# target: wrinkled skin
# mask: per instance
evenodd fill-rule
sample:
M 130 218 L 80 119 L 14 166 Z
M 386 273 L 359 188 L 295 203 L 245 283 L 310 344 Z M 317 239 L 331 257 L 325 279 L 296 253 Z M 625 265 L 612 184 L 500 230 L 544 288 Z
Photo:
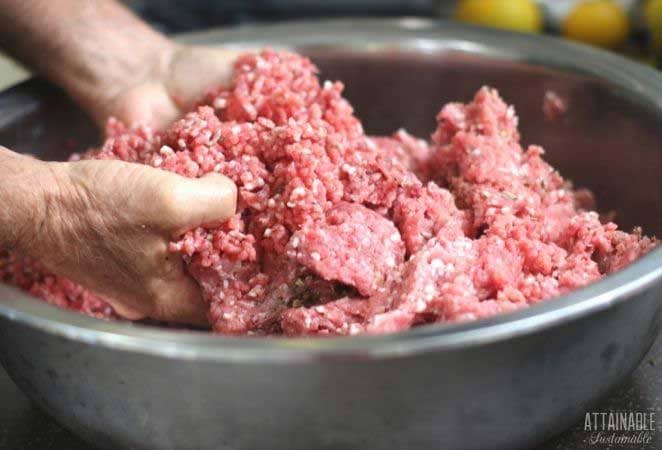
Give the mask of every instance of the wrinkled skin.
M 146 166 L 116 161 L 84 161 L 64 163 L 45 163 L 11 153 L 5 149 L 0 156 L 5 156 L 0 161 L 11 165 L 30 165 L 32 186 L 30 196 L 46 207 L 39 209 L 34 225 L 18 236 L 12 246 L 23 254 L 40 259 L 47 269 L 89 287 L 106 299 L 119 315 L 131 319 L 145 318 L 205 326 L 207 306 L 202 300 L 199 286 L 187 273 L 180 257 L 168 251 L 168 243 L 187 229 L 204 224 L 214 224 L 231 216 L 235 212 L 236 188 L 230 180 L 218 174 L 211 174 L 199 179 L 190 179 Z
M 48 163 L 21 156 L 6 149 L 0 149 L 0 254 L 9 249 L 16 259 L 40 260 L 47 272 L 32 275 L 52 280 L 52 274 L 84 285 L 111 303 L 116 314 L 131 319 L 145 318 L 196 325 L 208 325 L 199 287 L 188 275 L 179 256 L 168 252 L 168 244 L 184 231 L 208 222 L 220 222 L 235 213 L 236 188 L 230 180 L 217 174 L 194 180 L 146 166 L 116 161 L 81 161 L 65 163 Z M 0 33 L 0 45 L 27 66 L 61 87 L 102 127 L 112 116 L 130 128 L 139 122 L 152 137 L 191 107 L 209 88 L 229 82 L 235 55 L 229 50 L 181 45 L 153 30 L 118 2 L 109 0 L 82 3 L 74 0 L 51 2 L 28 2 L 3 0 L 0 16 L 4 25 Z M 65 283 L 67 292 L 78 298 L 73 285 Z M 6 276 L 21 264 L 17 263 L 12 267 L 5 265 Z
M 227 82 L 231 78 L 233 63 L 237 56 L 234 51 L 218 48 L 173 45 L 168 47 L 144 70 L 127 80 L 126 84 L 120 90 L 95 97 L 92 103 L 92 111 L 100 126 L 104 125 L 109 117 L 115 117 L 128 125 L 142 124 L 157 129 L 163 129 L 190 109 L 199 100 L 205 89 Z

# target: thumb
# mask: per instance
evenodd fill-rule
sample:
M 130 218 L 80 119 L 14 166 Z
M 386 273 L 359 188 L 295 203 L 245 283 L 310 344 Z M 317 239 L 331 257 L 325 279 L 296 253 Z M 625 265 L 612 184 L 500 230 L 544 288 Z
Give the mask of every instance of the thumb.
M 175 234 L 180 234 L 188 229 L 202 225 L 215 225 L 233 216 L 236 212 L 237 194 L 237 187 L 229 178 L 217 173 L 210 173 L 198 179 L 187 178 L 180 182 L 177 189 L 176 200 L 179 212 L 178 223 Z
M 221 48 L 193 46 L 181 46 L 173 54 L 167 68 L 167 72 L 164 77 L 168 91 L 181 109 L 188 110 L 200 99 L 206 89 L 229 84 L 231 80 L 235 61 L 240 53 L 233 50 Z

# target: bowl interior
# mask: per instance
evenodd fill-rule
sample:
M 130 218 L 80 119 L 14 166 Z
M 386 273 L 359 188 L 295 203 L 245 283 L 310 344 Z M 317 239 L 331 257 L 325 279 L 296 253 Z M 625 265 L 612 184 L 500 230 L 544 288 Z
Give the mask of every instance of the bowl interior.
M 435 115 L 443 104 L 450 101 L 468 101 L 480 86 L 489 85 L 498 89 L 507 102 L 515 105 L 520 121 L 523 144 L 538 144 L 545 147 L 547 160 L 578 187 L 586 187 L 595 192 L 601 211 L 613 211 L 620 226 L 628 230 L 639 224 L 647 234 L 662 235 L 662 215 L 660 209 L 662 188 L 662 117 L 622 88 L 595 76 L 568 69 L 559 69 L 526 62 L 476 54 L 469 51 L 385 48 L 378 51 L 368 48 L 342 48 L 314 45 L 301 45 L 296 48 L 311 57 L 320 67 L 322 79 L 342 80 L 346 87 L 346 96 L 352 103 L 369 134 L 389 134 L 401 127 L 421 137 L 428 138 L 435 125 Z M 60 160 L 99 141 L 99 136 L 91 122 L 61 92 L 39 80 L 32 81 L 0 96 L 0 111 L 5 112 L 0 120 L 0 141 L 5 146 L 52 160 Z M 543 99 L 546 91 L 553 91 L 567 103 L 567 112 L 552 121 L 543 113 Z

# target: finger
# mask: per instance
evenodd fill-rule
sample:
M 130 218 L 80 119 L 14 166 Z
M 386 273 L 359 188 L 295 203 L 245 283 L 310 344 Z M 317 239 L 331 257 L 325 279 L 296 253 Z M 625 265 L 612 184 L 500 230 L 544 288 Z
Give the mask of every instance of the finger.
M 183 275 L 180 279 L 174 282 L 164 282 L 160 288 L 162 293 L 159 297 L 153 313 L 151 315 L 154 319 L 171 323 L 191 325 L 202 327 L 209 327 L 209 322 L 207 318 L 208 304 L 203 300 L 199 285 L 189 276 Z
M 206 90 L 221 85 L 228 85 L 231 80 L 235 61 L 240 53 L 231 49 L 220 48 L 189 46 L 184 46 L 179 49 L 174 56 L 169 68 L 169 72 L 166 78 L 168 88 L 178 106 L 183 109 L 189 109 L 204 94 Z
M 111 305 L 116 314 L 125 319 L 131 321 L 135 321 L 145 319 L 148 315 L 132 307 L 123 302 L 117 301 L 114 298 L 104 297 L 104 299 L 107 303 Z
M 228 178 L 218 173 L 210 173 L 198 179 L 185 179 L 178 183 L 174 201 L 177 209 L 178 225 L 174 231 L 178 235 L 181 231 L 202 225 L 211 225 L 216 224 L 233 216 L 236 212 L 237 194 L 236 185 Z
M 105 126 L 106 121 L 111 114 L 129 126 L 144 125 L 157 129 L 163 129 L 168 125 L 181 116 L 181 112 L 163 85 L 155 82 L 140 85 L 127 90 L 107 105 L 105 110 L 101 110 L 97 118 L 101 126 Z

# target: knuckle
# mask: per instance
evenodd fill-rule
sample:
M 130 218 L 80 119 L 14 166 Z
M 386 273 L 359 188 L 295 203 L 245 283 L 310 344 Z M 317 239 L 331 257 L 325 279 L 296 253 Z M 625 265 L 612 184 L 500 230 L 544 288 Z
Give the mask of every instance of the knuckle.
M 183 206 L 188 202 L 185 183 L 177 182 L 180 180 L 168 180 L 163 186 L 162 188 L 156 190 L 156 195 L 159 212 L 158 210 L 159 215 L 164 214 L 166 219 L 169 222 L 177 218 L 180 214 Z
M 216 204 L 223 205 L 223 209 L 227 211 L 231 214 L 236 210 L 238 191 L 236 184 L 229 178 L 220 174 L 209 174 L 214 177 L 218 187 L 211 192 L 213 200 Z

